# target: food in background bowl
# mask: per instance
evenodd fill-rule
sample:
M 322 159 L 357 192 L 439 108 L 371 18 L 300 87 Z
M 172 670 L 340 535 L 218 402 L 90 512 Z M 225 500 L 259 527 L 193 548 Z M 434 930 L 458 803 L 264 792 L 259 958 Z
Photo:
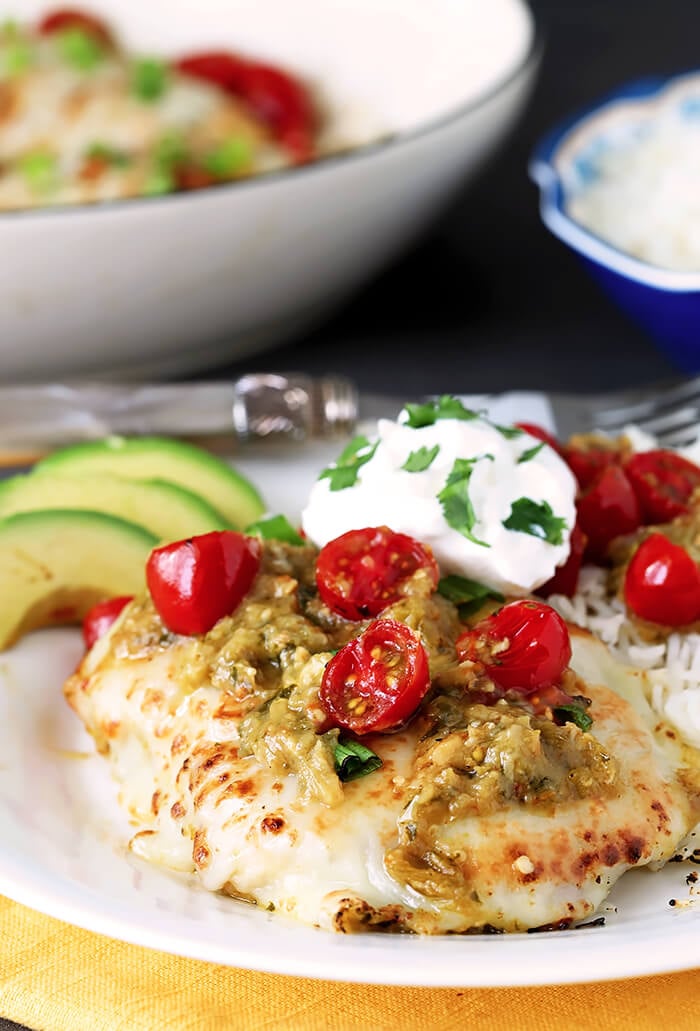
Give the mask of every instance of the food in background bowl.
M 689 372 L 700 370 L 697 328 L 700 317 L 700 212 L 695 185 L 700 164 L 700 74 L 694 73 L 665 79 L 653 78 L 623 86 L 600 103 L 554 130 L 538 146 L 531 161 L 531 174 L 541 189 L 541 217 L 550 230 L 582 257 L 588 269 L 624 311 L 645 328 L 678 367 Z
M 49 13 L 32 25 L 7 21 L 0 28 L 0 210 L 158 195 L 231 181 L 309 161 L 315 156 L 316 117 L 311 99 L 303 85 L 284 70 L 224 51 L 195 53 L 172 60 L 135 56 L 122 49 L 107 22 L 86 12 L 64 9 Z

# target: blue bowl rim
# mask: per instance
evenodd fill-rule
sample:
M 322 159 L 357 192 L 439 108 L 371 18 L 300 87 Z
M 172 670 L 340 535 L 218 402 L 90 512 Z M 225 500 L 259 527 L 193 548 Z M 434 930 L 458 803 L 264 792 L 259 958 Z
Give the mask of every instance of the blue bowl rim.
M 552 233 L 586 258 L 628 279 L 668 292 L 686 293 L 700 291 L 700 271 L 682 271 L 655 266 L 623 251 L 571 218 L 564 209 L 564 191 L 561 179 L 554 162 L 557 153 L 573 131 L 593 122 L 611 108 L 629 101 L 654 100 L 686 79 L 700 79 L 700 70 L 696 69 L 668 76 L 656 75 L 636 79 L 610 91 L 597 101 L 582 108 L 562 121 L 542 137 L 533 150 L 528 166 L 529 176 L 540 188 L 540 212 L 543 222 Z

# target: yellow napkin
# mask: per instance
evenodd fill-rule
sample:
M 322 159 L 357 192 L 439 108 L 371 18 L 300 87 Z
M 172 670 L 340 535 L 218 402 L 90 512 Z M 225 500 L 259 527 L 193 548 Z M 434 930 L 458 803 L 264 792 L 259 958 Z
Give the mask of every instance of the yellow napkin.
M 0 897 L 0 1015 L 40 1031 L 363 1031 L 449 1031 L 476 1028 L 507 1028 L 516 1031 L 612 1031 L 627 1029 L 656 1031 L 667 1026 L 676 1031 L 697 1031 L 700 1026 L 700 970 L 658 977 L 595 984 L 531 989 L 446 989 L 400 988 L 334 983 L 244 971 L 177 957 L 118 942 L 65 924 Z

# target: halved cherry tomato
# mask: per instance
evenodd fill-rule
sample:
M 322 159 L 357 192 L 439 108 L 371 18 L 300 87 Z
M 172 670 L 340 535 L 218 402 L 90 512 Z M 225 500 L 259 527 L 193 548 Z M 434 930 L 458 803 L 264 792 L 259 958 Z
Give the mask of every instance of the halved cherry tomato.
M 82 634 L 86 649 L 90 650 L 97 640 L 109 630 L 127 604 L 132 600 L 132 596 L 118 596 L 99 603 L 91 608 L 84 618 L 82 625 Z
M 587 537 L 586 556 L 597 562 L 605 562 L 609 545 L 614 538 L 631 532 L 641 525 L 641 513 L 637 497 L 628 478 L 620 466 L 608 465 L 581 495 L 577 502 L 578 519 L 581 529 Z
M 571 598 L 577 590 L 579 575 L 588 538 L 581 528 L 579 521 L 577 521 L 570 536 L 570 553 L 564 564 L 557 568 L 552 578 L 537 589 L 536 593 L 545 598 L 552 594 L 560 594 Z
M 260 565 L 262 549 L 259 540 L 234 531 L 215 531 L 160 547 L 151 552 L 146 567 L 146 581 L 156 609 L 166 627 L 176 633 L 186 635 L 206 633 L 221 618 L 234 612 L 252 585 Z
M 349 531 L 325 545 L 318 555 L 316 566 L 316 581 L 321 599 L 331 610 L 349 620 L 360 620 L 376 616 L 400 597 L 406 580 L 420 569 L 426 570 L 432 590 L 436 590 L 439 579 L 439 569 L 430 549 L 410 536 L 394 532 L 384 525 Z
M 623 467 L 639 500 L 644 523 L 651 524 L 667 522 L 688 511 L 687 502 L 694 490 L 700 486 L 700 468 L 676 453 L 661 449 L 634 454 L 624 463 Z
M 624 583 L 624 595 L 627 606 L 640 618 L 666 626 L 683 626 L 700 619 L 700 570 L 689 554 L 681 546 L 674 544 L 660 533 L 654 533 L 645 539 L 634 554 L 628 566 Z
M 43 35 L 49 35 L 71 29 L 78 29 L 97 38 L 106 45 L 111 46 L 113 42 L 112 34 L 103 21 L 93 15 L 78 9 L 64 8 L 50 12 L 41 19 L 38 25 L 38 32 Z
M 592 444 L 585 447 L 569 445 L 565 447 L 563 456 L 574 474 L 582 490 L 588 488 L 599 475 L 608 467 L 619 462 L 619 452 L 615 449 Z
M 525 600 L 508 603 L 495 613 L 480 621 L 457 639 L 456 646 L 459 659 L 482 662 L 487 673 L 499 687 L 528 695 L 556 683 L 570 662 L 572 652 L 569 635 L 565 622 L 552 607 L 543 603 Z
M 315 118 L 313 106 L 308 93 L 302 84 L 289 74 L 277 68 L 246 60 L 226 51 L 215 51 L 186 56 L 178 60 L 176 66 L 182 72 L 211 82 L 243 100 L 250 108 L 271 130 L 280 143 L 300 162 L 310 160 L 314 154 L 314 138 Z
M 428 658 L 424 647 L 418 636 L 405 624 L 385 619 L 373 622 L 359 635 L 342 648 L 325 667 L 319 695 L 321 704 L 328 717 L 329 724 L 359 734 L 390 731 L 405 723 L 419 705 L 430 686 Z
M 563 447 L 559 441 L 548 431 L 542 427 L 536 424 L 524 422 L 516 422 L 515 426 L 523 430 L 535 438 L 543 441 L 555 450 L 560 456 L 564 457 Z

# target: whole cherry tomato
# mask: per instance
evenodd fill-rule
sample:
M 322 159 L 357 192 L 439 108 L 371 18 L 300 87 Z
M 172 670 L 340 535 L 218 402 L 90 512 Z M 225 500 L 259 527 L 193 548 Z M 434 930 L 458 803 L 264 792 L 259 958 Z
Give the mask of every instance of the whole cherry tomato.
M 494 682 L 506 690 L 515 690 L 527 696 L 556 683 L 570 662 L 572 652 L 569 634 L 565 622 L 552 607 L 543 603 L 525 600 L 508 603 L 495 613 L 480 621 L 457 639 L 456 646 L 459 659 L 480 662 Z
M 581 528 L 579 521 L 577 521 L 570 536 L 570 550 L 569 555 L 565 563 L 557 568 L 552 578 L 537 589 L 536 593 L 545 598 L 552 594 L 560 594 L 571 598 L 577 590 L 579 575 L 588 538 Z
M 581 529 L 588 539 L 585 555 L 597 562 L 605 562 L 609 545 L 614 538 L 631 532 L 641 526 L 641 513 L 637 497 L 623 469 L 617 465 L 607 465 L 577 500 L 578 519 Z
M 118 596 L 99 603 L 91 608 L 84 618 L 82 625 L 82 634 L 86 649 L 90 650 L 97 640 L 107 632 L 127 605 L 132 600 L 132 596 Z
M 359 635 L 342 648 L 325 667 L 319 695 L 321 704 L 328 717 L 329 724 L 359 734 L 390 731 L 405 723 L 419 705 L 430 686 L 428 658 L 424 647 L 418 636 L 405 624 L 384 618 L 373 622 Z
M 360 620 L 375 616 L 400 598 L 405 581 L 420 569 L 424 569 L 433 590 L 437 589 L 439 570 L 431 550 L 410 536 L 394 532 L 385 526 L 352 530 L 331 541 L 322 548 L 316 561 L 316 581 L 321 599 L 331 610 L 349 620 Z
M 582 490 L 588 488 L 606 468 L 617 463 L 619 459 L 619 453 L 616 449 L 593 444 L 585 447 L 581 446 L 565 446 L 563 456 L 574 474 Z
M 524 422 L 518 422 L 514 425 L 523 430 L 535 438 L 543 441 L 555 450 L 560 456 L 564 457 L 563 448 L 559 441 L 548 431 L 542 427 L 536 424 Z
M 639 500 L 644 523 L 651 524 L 667 522 L 688 511 L 687 502 L 694 490 L 700 486 L 700 468 L 676 453 L 660 449 L 634 454 L 622 465 Z
M 113 37 L 106 25 L 98 18 L 79 9 L 65 8 L 50 12 L 41 19 L 38 25 L 38 32 L 43 35 L 49 35 L 71 29 L 77 29 L 93 36 L 109 47 L 113 44 Z
M 634 554 L 627 568 L 624 584 L 624 595 L 627 606 L 640 618 L 666 626 L 683 626 L 700 619 L 700 570 L 689 554 L 680 546 L 674 544 L 660 533 L 654 533 L 645 539 Z
M 314 155 L 314 140 L 315 118 L 312 102 L 304 86 L 292 76 L 277 68 L 243 59 L 226 51 L 215 51 L 181 57 L 176 66 L 182 72 L 212 82 L 244 101 L 254 114 L 268 126 L 278 140 L 298 162 L 309 161 Z
M 166 627 L 175 633 L 189 635 L 206 633 L 221 618 L 234 612 L 252 585 L 260 565 L 262 549 L 259 540 L 234 531 L 216 531 L 159 547 L 151 552 L 146 567 L 146 580 L 155 607 Z

